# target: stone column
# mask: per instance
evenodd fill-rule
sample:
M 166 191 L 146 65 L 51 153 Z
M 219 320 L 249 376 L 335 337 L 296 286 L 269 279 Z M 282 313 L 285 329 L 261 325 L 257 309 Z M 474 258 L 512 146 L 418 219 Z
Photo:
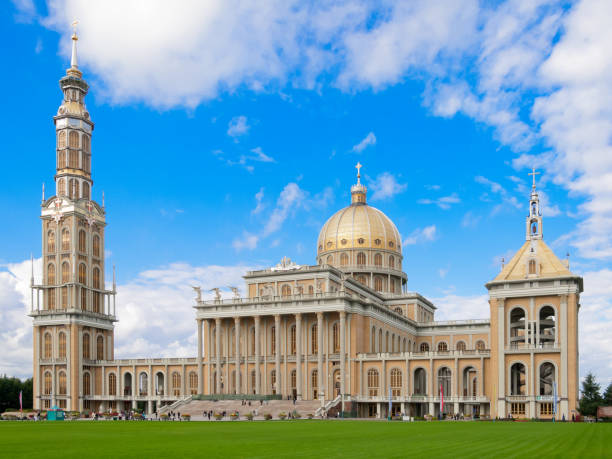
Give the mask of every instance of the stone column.
M 215 334 L 216 368 L 216 372 L 215 393 L 219 394 L 222 393 L 220 385 L 221 383 L 221 318 L 216 318 L 215 323 Z
M 296 385 L 297 399 L 300 400 L 302 399 L 302 332 L 301 313 L 295 314 L 296 326 Z
M 198 394 L 203 394 L 203 380 L 202 376 L 203 371 L 202 360 L 202 350 L 203 346 L 202 333 L 203 320 L 198 319 L 196 320 L 198 329 L 197 331 L 198 345 L 197 355 L 198 363 L 197 367 L 198 369 Z
M 241 376 L 240 369 L 241 371 L 240 362 L 240 317 L 235 317 L 235 346 L 236 350 L 235 355 L 235 361 L 236 383 L 236 393 L 238 394 L 242 393 Z
M 319 389 L 319 397 L 324 401 L 325 390 L 325 386 L 326 374 L 323 373 L 323 346 L 324 348 L 323 339 L 323 312 L 317 312 L 317 336 L 318 366 L 317 368 Z
M 280 342 L 281 338 L 280 329 L 280 316 L 281 315 L 277 314 L 274 316 L 275 320 L 275 361 L 276 383 L 276 394 L 282 394 L 281 387 L 281 381 L 280 358 Z
M 254 367 L 255 375 L 255 392 L 258 396 L 261 392 L 260 387 L 260 339 L 260 316 L 254 316 L 255 340 L 255 363 Z
M 345 374 L 345 358 L 346 360 L 345 351 L 346 322 L 346 314 L 344 311 L 340 311 L 339 316 L 340 314 L 340 362 L 341 386 L 340 388 L 342 404 L 342 411 L 344 411 L 344 404 L 345 382 L 346 375 Z

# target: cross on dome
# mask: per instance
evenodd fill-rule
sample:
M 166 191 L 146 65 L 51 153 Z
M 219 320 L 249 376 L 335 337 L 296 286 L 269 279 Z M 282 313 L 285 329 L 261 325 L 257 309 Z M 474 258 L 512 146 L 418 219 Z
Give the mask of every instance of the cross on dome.
M 360 184 L 360 169 L 364 166 L 362 166 L 359 161 L 355 167 L 357 170 L 357 183 Z

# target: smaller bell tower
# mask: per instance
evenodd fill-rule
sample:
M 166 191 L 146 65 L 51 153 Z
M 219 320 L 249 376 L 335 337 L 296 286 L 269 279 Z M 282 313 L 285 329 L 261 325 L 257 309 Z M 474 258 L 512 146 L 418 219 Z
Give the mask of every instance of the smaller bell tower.
M 532 189 L 530 197 L 529 214 L 526 220 L 526 240 L 535 240 L 543 238 L 542 217 L 540 207 L 539 196 L 536 190 L 536 185 L 535 181 L 536 175 L 541 174 L 534 169 L 529 173 L 533 178 Z

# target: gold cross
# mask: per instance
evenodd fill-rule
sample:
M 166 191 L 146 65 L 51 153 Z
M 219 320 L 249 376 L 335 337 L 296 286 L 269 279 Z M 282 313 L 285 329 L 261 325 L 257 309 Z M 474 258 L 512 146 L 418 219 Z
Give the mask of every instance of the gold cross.
M 358 183 L 360 183 L 360 170 L 363 166 L 358 162 L 356 166 L 354 167 L 356 168 L 358 172 L 357 175 Z
M 542 173 L 536 172 L 535 168 L 532 168 L 532 172 L 530 173 L 528 173 L 528 175 L 533 176 L 533 183 L 532 187 L 535 188 L 536 186 L 535 181 L 536 175 L 540 175 Z

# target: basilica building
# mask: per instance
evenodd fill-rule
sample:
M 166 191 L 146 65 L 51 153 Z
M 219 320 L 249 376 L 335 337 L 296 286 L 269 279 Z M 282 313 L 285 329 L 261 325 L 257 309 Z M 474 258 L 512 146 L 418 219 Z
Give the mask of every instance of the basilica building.
M 59 82 L 64 97 L 55 117 L 56 147 L 55 195 L 41 200 L 43 278 L 41 284 L 32 283 L 34 408 L 46 409 L 56 405 L 67 410 L 122 410 L 140 408 L 152 413 L 170 405 L 184 411 L 197 400 L 237 398 L 294 399 L 311 405 L 317 414 L 334 409 L 362 417 L 379 417 L 401 413 L 416 416 L 460 413 L 496 417 L 570 418 L 578 406 L 578 317 L 583 281 L 544 243 L 542 214 L 533 172 L 533 186 L 527 202 L 523 245 L 495 278 L 486 284 L 489 294 L 490 318 L 481 320 L 435 321 L 436 306 L 421 294 L 410 290 L 403 267 L 402 240 L 395 224 L 381 211 L 367 204 L 367 188 L 360 183 L 359 164 L 356 184 L 351 187 L 351 203 L 331 216 L 320 230 L 313 265 L 298 265 L 285 258 L 277 266 L 245 273 L 244 298 L 235 288 L 233 298 L 222 298 L 218 288 L 214 300 L 204 300 L 199 287 L 195 287 L 195 303 L 176 306 L 194 309 L 198 345 L 192 358 L 146 358 L 114 359 L 114 325 L 117 320 L 115 279 L 110 290 L 106 288 L 104 251 L 106 208 L 92 199 L 91 141 L 94 125 L 84 103 L 89 88 L 77 66 L 77 35 L 73 34 L 71 66 Z

